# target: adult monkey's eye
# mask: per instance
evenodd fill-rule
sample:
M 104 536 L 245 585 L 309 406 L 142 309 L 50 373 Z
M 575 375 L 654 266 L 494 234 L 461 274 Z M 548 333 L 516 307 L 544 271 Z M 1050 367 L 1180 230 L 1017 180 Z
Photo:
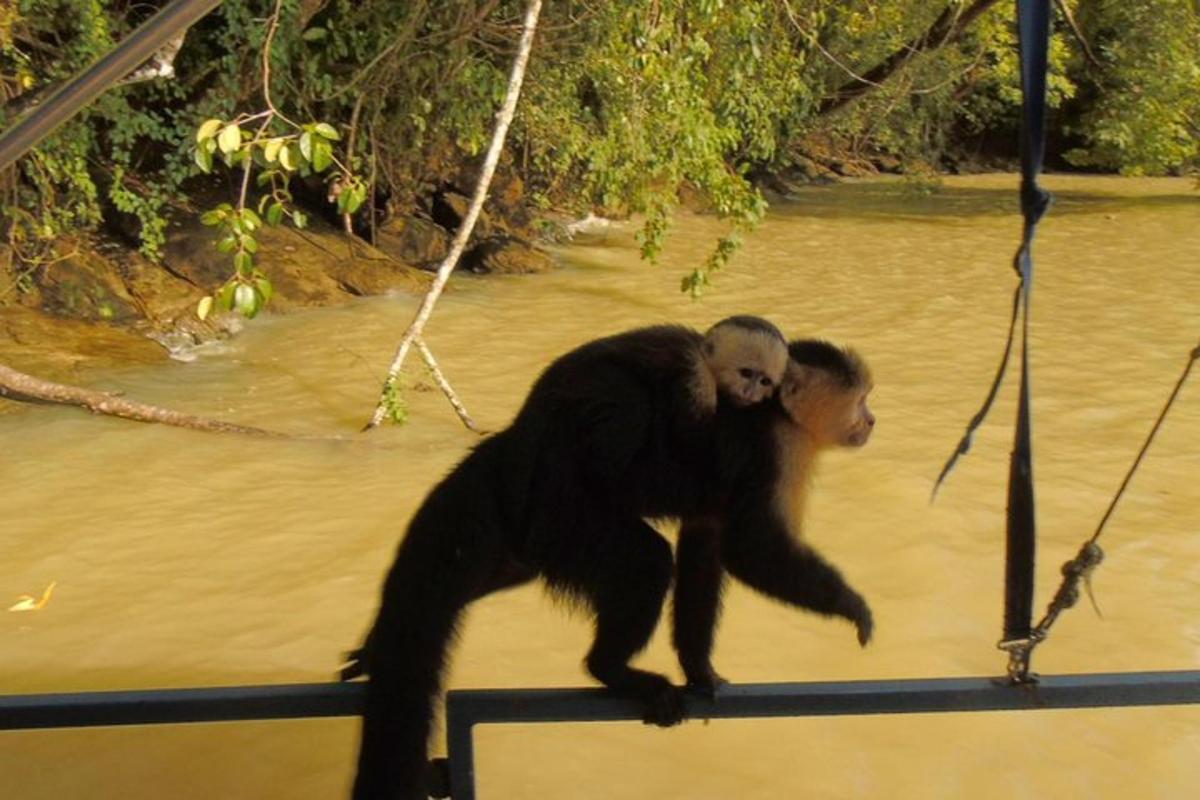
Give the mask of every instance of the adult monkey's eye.
M 760 378 L 760 384 L 764 387 L 771 387 L 773 384 L 772 380 L 768 376 L 764 376 Z
M 752 379 L 755 375 L 755 371 L 749 368 L 741 368 L 737 371 L 741 377 L 747 379 L 747 380 Z

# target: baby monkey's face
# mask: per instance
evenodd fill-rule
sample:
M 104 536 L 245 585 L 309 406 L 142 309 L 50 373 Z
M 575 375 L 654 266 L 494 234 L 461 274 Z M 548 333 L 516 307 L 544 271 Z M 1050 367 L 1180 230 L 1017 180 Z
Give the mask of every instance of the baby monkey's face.
M 736 406 L 743 407 L 763 401 L 772 396 L 782 381 L 787 366 L 788 356 L 786 345 L 775 337 L 755 331 L 738 331 L 731 335 L 719 336 L 712 344 L 708 361 L 722 394 Z

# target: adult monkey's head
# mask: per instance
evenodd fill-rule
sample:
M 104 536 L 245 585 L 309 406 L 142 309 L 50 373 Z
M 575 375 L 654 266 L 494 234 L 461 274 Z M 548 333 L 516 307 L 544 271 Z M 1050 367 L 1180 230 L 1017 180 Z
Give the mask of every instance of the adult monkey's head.
M 861 447 L 868 441 L 875 423 L 875 418 L 866 402 L 873 385 L 870 372 L 864 360 L 851 348 L 840 348 L 822 339 L 793 340 L 788 346 L 789 362 L 780 388 L 780 403 L 792 421 L 805 430 L 816 447 Z

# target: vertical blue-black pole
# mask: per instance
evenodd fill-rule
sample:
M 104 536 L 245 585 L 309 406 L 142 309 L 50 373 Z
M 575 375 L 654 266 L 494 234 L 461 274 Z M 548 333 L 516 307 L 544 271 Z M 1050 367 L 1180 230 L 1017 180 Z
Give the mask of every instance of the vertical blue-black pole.
M 1023 111 L 1020 142 L 1022 174 L 1020 196 L 1024 221 L 1022 239 L 1015 266 L 1020 275 L 1023 306 L 1021 380 L 1015 440 L 1010 465 L 1007 525 L 1006 590 L 1004 624 L 1004 639 L 1008 641 L 1026 639 L 1031 635 L 1036 531 L 1032 466 L 1031 421 L 1028 351 L 1028 338 L 1033 267 L 1031 249 L 1036 225 L 1049 205 L 1050 195 L 1038 186 L 1037 178 L 1043 166 L 1044 146 L 1046 79 L 1050 17 L 1050 0 L 1018 0 L 1017 5 L 1023 99 Z

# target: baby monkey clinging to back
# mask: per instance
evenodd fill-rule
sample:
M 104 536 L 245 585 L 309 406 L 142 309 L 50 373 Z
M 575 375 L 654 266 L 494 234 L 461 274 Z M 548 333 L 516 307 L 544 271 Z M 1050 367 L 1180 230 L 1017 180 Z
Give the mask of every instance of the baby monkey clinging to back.
M 736 406 L 742 407 L 766 400 L 781 383 L 788 363 L 787 343 L 781 331 L 772 323 L 760 317 L 745 315 L 735 315 L 719 321 L 706 332 L 700 348 L 699 361 L 693 375 L 692 393 L 698 414 L 705 415 L 715 412 L 719 395 L 723 395 Z

